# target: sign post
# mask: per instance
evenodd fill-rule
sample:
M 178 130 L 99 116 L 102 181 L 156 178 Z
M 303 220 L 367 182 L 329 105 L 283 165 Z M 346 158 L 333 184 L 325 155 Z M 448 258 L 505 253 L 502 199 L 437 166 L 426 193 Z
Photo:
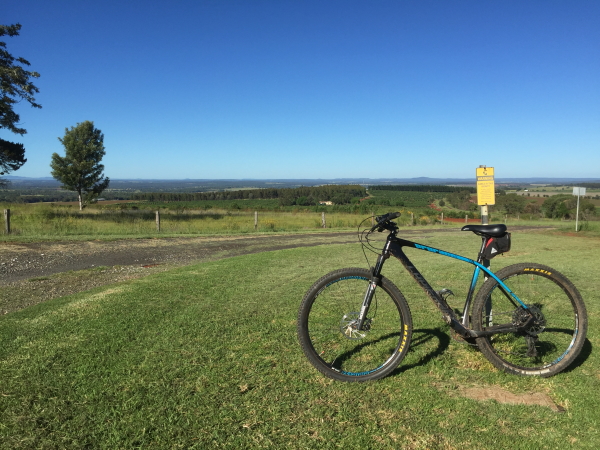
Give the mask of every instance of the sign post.
M 576 222 L 575 231 L 578 232 L 578 226 L 579 206 L 579 200 L 580 196 L 585 196 L 586 194 L 586 188 L 584 187 L 574 187 L 573 190 L 573 195 L 577 195 L 577 203 L 576 218 Z
M 486 225 L 489 223 L 488 218 L 488 205 L 495 205 L 494 167 L 479 166 L 476 170 L 477 188 L 477 200 L 478 204 L 481 208 L 481 218 L 482 224 Z

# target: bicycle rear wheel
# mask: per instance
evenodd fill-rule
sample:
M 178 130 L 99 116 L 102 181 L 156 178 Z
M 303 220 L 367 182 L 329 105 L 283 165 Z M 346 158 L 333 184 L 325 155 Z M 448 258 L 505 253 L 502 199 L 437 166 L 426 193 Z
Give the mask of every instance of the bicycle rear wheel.
M 499 369 L 509 373 L 528 376 L 533 375 L 549 377 L 563 370 L 572 363 L 579 354 L 583 346 L 587 330 L 587 315 L 584 303 L 577 289 L 564 275 L 549 267 L 537 264 L 525 263 L 512 265 L 498 271 L 496 275 L 527 305 L 527 309 L 523 308 L 500 288 L 498 282 L 491 278 L 484 283 L 476 297 L 473 309 L 473 330 L 480 331 L 492 326 L 510 324 L 524 328 L 519 332 L 504 333 L 478 338 L 477 342 L 480 349 L 489 361 Z M 530 320 L 530 313 L 534 315 L 534 320 Z
M 367 269 L 349 268 L 332 272 L 319 279 L 307 292 L 300 306 L 298 320 L 298 335 L 301 346 L 309 361 L 322 373 L 331 378 L 342 381 L 367 381 L 381 378 L 389 374 L 401 361 L 408 351 L 412 334 L 412 323 L 410 311 L 405 299 L 396 286 L 384 277 L 375 292 L 363 329 L 359 330 L 355 327 L 359 312 L 370 282 L 371 274 Z

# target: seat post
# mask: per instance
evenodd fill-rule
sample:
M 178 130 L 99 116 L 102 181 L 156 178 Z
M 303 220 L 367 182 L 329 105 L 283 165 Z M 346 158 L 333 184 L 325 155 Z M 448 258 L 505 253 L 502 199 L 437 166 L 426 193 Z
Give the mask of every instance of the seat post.
M 490 266 L 490 260 L 484 258 L 483 256 L 486 243 L 489 237 L 484 235 L 480 235 L 482 239 L 482 242 L 480 250 L 478 256 L 477 262 L 481 263 L 484 267 L 489 268 Z M 488 277 L 484 272 L 484 281 L 487 281 Z

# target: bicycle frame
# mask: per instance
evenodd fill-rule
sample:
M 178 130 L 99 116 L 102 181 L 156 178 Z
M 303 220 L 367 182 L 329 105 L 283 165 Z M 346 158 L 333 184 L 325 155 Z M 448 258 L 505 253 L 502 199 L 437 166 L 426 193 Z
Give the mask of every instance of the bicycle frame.
M 391 255 L 397 258 L 443 314 L 444 320 L 458 333 L 465 338 L 474 338 L 501 333 L 514 332 L 526 327 L 529 322 L 518 327 L 511 324 L 488 326 L 485 331 L 474 331 L 469 326 L 469 311 L 478 277 L 482 272 L 496 281 L 504 295 L 515 305 L 527 310 L 527 305 L 522 301 L 485 265 L 482 255 L 485 241 L 484 237 L 477 261 L 449 252 L 397 237 L 395 232 L 391 232 L 388 236 L 384 247 L 372 271 L 372 279 L 365 295 L 358 319 L 358 329 L 362 329 L 363 324 L 368 312 L 376 287 L 380 282 L 382 269 L 385 262 Z M 471 282 L 463 310 L 462 322 L 458 319 L 455 313 L 440 294 L 434 290 L 423 276 L 413 264 L 403 251 L 403 247 L 409 247 L 453 258 L 475 266 Z

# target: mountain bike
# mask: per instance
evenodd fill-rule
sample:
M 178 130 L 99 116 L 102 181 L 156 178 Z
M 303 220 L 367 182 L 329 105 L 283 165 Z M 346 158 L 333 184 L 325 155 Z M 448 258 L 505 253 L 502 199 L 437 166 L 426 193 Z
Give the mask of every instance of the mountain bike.
M 372 269 L 348 268 L 333 271 L 316 281 L 304 296 L 299 309 L 297 328 L 299 341 L 306 356 L 315 368 L 328 377 L 342 381 L 365 381 L 379 379 L 391 373 L 401 362 L 409 350 L 412 334 L 411 312 L 404 296 L 392 282 L 381 274 L 384 264 L 391 255 L 398 259 L 441 312 L 444 321 L 464 340 L 474 344 L 495 367 L 505 372 L 519 375 L 549 377 L 565 369 L 577 358 L 585 342 L 588 321 L 585 305 L 576 287 L 562 274 L 547 266 L 534 263 L 521 263 L 508 266 L 494 273 L 489 269 L 489 259 L 510 250 L 510 235 L 505 224 L 463 226 L 462 231 L 470 231 L 481 237 L 482 242 L 476 261 L 462 256 L 398 237 L 399 229 L 394 221 L 401 213 L 389 213 L 375 218 L 375 224 L 358 232 L 363 249 L 368 248 L 379 254 Z M 475 266 L 462 312 L 456 312 L 447 304 L 447 297 L 453 293 L 448 289 L 435 291 L 403 252 L 404 246 L 455 259 Z M 382 249 L 374 247 L 368 237 L 375 232 L 389 231 Z M 480 276 L 486 278 L 476 294 L 475 289 Z

